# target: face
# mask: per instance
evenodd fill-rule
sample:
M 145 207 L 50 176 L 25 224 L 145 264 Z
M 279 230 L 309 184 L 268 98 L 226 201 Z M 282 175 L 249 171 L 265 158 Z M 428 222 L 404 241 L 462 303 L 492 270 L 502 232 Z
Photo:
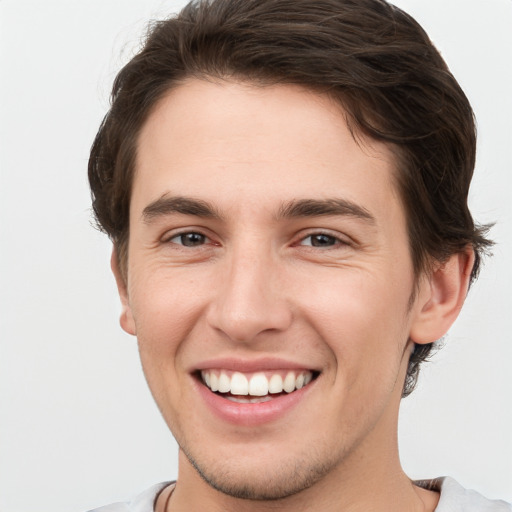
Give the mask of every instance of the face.
M 347 127 L 341 109 L 329 99 L 293 86 L 256 87 L 249 84 L 192 80 L 173 90 L 158 104 L 141 131 L 131 205 L 127 287 L 120 288 L 125 307 L 121 323 L 127 331 L 137 335 L 144 372 L 158 406 L 182 449 L 184 464 L 195 468 L 212 486 L 236 497 L 271 498 L 287 496 L 344 472 L 353 475 L 395 446 L 397 412 L 407 364 L 410 331 L 418 313 L 416 304 L 409 305 L 414 283 L 404 212 L 393 181 L 394 163 L 390 151 L 381 144 L 354 140 Z

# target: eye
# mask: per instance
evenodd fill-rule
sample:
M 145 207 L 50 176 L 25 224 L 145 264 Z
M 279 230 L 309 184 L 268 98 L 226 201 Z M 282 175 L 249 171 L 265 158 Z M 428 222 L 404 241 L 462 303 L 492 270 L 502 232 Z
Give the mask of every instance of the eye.
M 194 232 L 184 232 L 186 233 L 181 233 L 169 239 L 169 242 L 187 247 L 195 247 L 203 245 L 209 240 L 206 236 L 200 233 Z
M 301 240 L 300 245 L 314 247 L 331 247 L 339 245 L 345 245 L 345 243 L 338 238 L 334 236 L 322 233 L 318 233 L 316 234 L 312 234 L 308 236 Z

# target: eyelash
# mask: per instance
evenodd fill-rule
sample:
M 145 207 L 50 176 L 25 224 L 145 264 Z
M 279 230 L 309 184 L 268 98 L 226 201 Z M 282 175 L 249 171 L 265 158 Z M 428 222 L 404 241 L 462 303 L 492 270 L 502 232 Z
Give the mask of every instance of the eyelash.
M 351 245 L 348 241 L 341 238 L 331 233 L 319 231 L 315 231 L 308 234 L 300 239 L 295 245 L 301 245 L 308 248 L 312 250 L 319 249 L 324 249 L 328 250 Z M 303 244 L 308 239 L 319 238 L 324 237 L 324 239 L 328 239 L 331 244 L 321 245 L 314 245 L 312 239 L 310 244 Z
M 203 246 L 206 242 L 210 240 L 208 236 L 200 232 L 196 231 L 183 231 L 185 232 L 178 233 L 164 239 L 164 243 L 170 243 L 185 247 L 189 247 L 191 248 Z M 194 235 L 202 239 L 202 243 L 189 245 L 186 245 L 183 241 L 184 238 L 191 235 Z M 181 238 L 181 243 L 173 242 L 173 239 Z
M 313 250 L 318 248 L 323 249 L 332 249 L 341 246 L 346 246 L 350 245 L 347 241 L 330 233 L 320 231 L 318 232 L 312 232 L 301 238 L 298 242 L 292 245 L 307 247 Z M 186 231 L 177 233 L 163 240 L 164 243 L 171 243 L 180 246 L 190 248 L 195 248 L 204 246 L 209 241 L 211 242 L 210 238 L 206 235 L 198 231 Z M 194 236 L 200 239 L 196 245 L 193 240 L 190 246 L 184 243 L 184 238 L 188 236 Z M 324 241 L 331 242 L 324 245 L 315 245 L 312 239 L 317 238 L 317 241 L 322 238 L 323 237 Z M 306 244 L 304 243 L 307 239 L 311 239 L 311 243 Z M 176 239 L 180 239 L 180 242 L 172 241 Z

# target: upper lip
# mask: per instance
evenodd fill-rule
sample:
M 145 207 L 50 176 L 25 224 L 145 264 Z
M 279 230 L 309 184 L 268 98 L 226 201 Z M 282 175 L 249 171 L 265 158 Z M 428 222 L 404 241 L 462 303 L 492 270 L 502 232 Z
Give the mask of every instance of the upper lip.
M 229 357 L 227 358 L 214 358 L 202 361 L 194 366 L 193 371 L 198 371 L 212 369 L 223 369 L 245 373 L 274 370 L 303 370 L 320 371 L 309 364 L 303 364 L 299 362 L 273 357 L 267 357 L 252 359 L 244 359 Z

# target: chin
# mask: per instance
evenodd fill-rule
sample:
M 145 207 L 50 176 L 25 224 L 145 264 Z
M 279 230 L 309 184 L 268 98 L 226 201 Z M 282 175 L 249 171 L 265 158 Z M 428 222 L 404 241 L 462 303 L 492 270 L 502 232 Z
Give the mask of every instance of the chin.
M 280 461 L 273 460 L 263 461 L 259 457 L 256 464 L 248 460 L 236 461 L 225 459 L 211 464 L 199 458 L 194 458 L 183 449 L 185 455 L 190 463 L 205 482 L 216 490 L 234 498 L 259 501 L 269 500 L 274 501 L 287 498 L 311 487 L 332 471 L 335 464 L 325 460 L 318 461 L 313 458 L 300 457 L 292 460 Z

